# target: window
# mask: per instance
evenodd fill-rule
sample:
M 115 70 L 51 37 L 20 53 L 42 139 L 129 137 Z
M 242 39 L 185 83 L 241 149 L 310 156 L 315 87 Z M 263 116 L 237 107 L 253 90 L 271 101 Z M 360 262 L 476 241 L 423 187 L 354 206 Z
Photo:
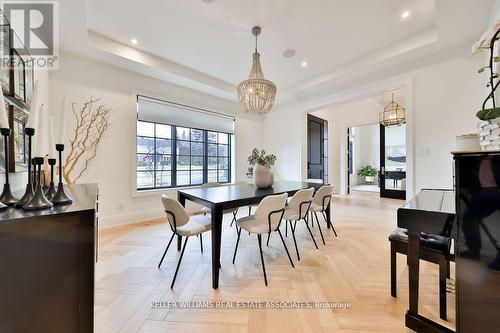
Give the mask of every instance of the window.
M 200 129 L 170 125 L 138 120 L 137 125 L 137 190 L 168 188 L 170 187 L 199 185 L 206 182 L 215 182 L 226 183 L 231 181 L 231 134 Z

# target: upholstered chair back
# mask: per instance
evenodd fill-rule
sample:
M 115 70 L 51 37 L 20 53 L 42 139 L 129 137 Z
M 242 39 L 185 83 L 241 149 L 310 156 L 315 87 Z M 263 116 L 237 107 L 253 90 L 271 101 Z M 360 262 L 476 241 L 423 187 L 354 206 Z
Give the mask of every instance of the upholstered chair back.
M 171 198 L 164 194 L 161 197 L 162 202 L 167 215 L 167 219 L 173 228 L 174 226 L 174 216 L 175 218 L 175 227 L 179 227 L 185 225 L 189 220 L 189 216 L 186 211 L 184 207 L 180 204 L 178 200 Z

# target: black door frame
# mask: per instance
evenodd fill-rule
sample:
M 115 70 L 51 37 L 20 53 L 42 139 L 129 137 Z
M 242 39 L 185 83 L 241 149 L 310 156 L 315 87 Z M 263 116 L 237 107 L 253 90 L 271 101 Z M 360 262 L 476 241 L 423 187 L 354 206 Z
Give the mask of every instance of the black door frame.
M 385 186 L 385 129 L 384 125 L 380 124 L 380 166 L 379 177 L 380 197 L 387 198 L 397 199 L 401 199 L 406 200 L 406 190 L 402 190 L 386 189 Z
M 307 114 L 307 176 L 309 180 L 310 161 L 309 126 L 309 122 L 312 121 L 320 124 L 321 128 L 321 147 L 320 153 L 321 165 L 322 169 L 320 178 L 322 179 L 324 184 L 328 183 L 328 150 L 327 152 L 328 146 L 328 121 L 310 114 Z

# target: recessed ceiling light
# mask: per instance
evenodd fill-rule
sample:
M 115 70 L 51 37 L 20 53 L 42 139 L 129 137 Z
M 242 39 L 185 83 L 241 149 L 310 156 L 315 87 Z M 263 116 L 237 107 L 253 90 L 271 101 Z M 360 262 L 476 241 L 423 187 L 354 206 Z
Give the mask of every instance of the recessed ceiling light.
M 295 56 L 296 52 L 294 49 L 288 49 L 284 51 L 283 54 L 284 57 L 289 58 Z
M 401 17 L 403 19 L 405 19 L 409 17 L 410 15 L 410 11 L 406 10 L 402 12 Z
M 138 44 L 138 40 L 134 38 L 133 37 L 130 41 L 132 44 L 137 45 Z
M 308 63 L 305 61 L 304 60 L 301 64 L 302 67 L 307 67 Z

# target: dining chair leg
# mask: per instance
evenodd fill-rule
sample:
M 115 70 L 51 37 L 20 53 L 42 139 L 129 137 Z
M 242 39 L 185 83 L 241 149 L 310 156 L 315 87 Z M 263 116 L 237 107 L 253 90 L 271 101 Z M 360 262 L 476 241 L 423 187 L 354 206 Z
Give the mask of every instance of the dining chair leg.
M 324 218 L 327 223 L 328 224 L 329 224 L 333 231 L 335 236 L 337 237 L 338 236 L 336 231 L 333 225 L 333 223 L 329 222 L 328 221 L 326 214 L 323 210 L 322 213 L 322 214 Z
M 271 234 L 270 232 L 268 235 L 268 236 L 266 244 L 266 246 L 269 246 L 269 242 Z
M 158 267 L 159 269 L 161 265 L 168 250 L 171 243 L 175 236 L 175 234 L 172 234 L 172 235 L 164 252 L 158 265 Z
M 287 237 L 288 227 L 288 220 L 285 220 L 285 237 Z
M 286 245 L 286 244 L 280 230 L 278 228 L 277 230 L 278 232 L 283 244 L 287 254 L 290 262 L 293 268 L 295 268 L 294 264 L 291 257 Z
M 237 233 L 237 240 L 235 249 L 232 262 L 234 264 L 237 251 L 237 250 L 239 243 L 241 232 L 241 226 L 239 229 L 236 225 Z
M 248 216 L 252 215 L 251 214 L 251 206 L 248 206 L 248 210 L 249 210 Z
M 235 211 L 233 212 L 233 216 L 230 226 L 231 228 L 233 224 L 236 220 L 237 212 L 237 211 Z
M 260 254 L 263 271 L 265 283 L 266 287 L 268 285 L 267 280 L 267 278 L 266 273 L 264 260 L 262 248 L 262 238 L 260 234 L 257 235 L 259 246 Z
M 314 243 L 317 250 L 318 249 L 320 248 L 318 247 L 314 237 L 307 221 L 305 221 L 306 226 Z
M 171 285 L 171 288 L 172 290 L 177 276 L 178 272 L 183 256 L 187 243 L 189 237 L 186 237 L 185 242 L 184 240 L 184 245 L 183 245 L 181 253 L 176 269 Z
M 317 224 L 322 240 L 323 244 L 326 245 L 322 231 L 317 215 L 315 215 Z M 314 224 L 314 219 L 312 219 L 312 224 Z
M 292 226 L 292 222 L 291 221 L 287 221 L 290 223 L 290 227 L 292 234 L 293 238 L 296 251 L 297 256 L 297 260 L 300 261 L 300 257 L 297 245 L 294 229 Z
M 203 245 L 202 234 L 199 234 L 200 242 L 201 253 L 203 253 Z

